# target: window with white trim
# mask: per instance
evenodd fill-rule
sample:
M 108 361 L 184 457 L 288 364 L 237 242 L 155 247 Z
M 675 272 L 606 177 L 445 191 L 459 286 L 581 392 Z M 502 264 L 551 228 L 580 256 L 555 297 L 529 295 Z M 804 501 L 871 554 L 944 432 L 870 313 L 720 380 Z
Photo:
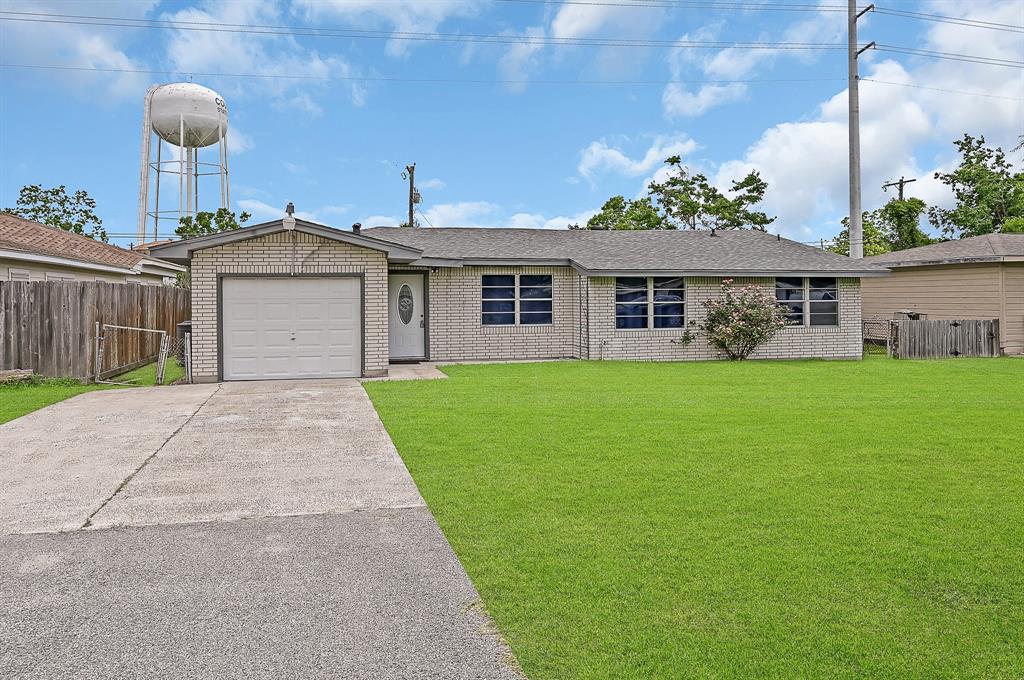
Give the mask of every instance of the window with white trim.
M 524 274 L 482 275 L 482 308 L 481 321 L 483 325 L 550 325 L 553 321 L 552 275 Z
M 787 324 L 793 326 L 838 326 L 838 287 L 836 278 L 808 277 L 777 277 L 776 282 L 776 298 L 785 309 Z
M 675 329 L 684 327 L 685 313 L 685 286 L 684 279 L 680 277 L 616 277 L 615 282 L 615 320 L 617 329 Z

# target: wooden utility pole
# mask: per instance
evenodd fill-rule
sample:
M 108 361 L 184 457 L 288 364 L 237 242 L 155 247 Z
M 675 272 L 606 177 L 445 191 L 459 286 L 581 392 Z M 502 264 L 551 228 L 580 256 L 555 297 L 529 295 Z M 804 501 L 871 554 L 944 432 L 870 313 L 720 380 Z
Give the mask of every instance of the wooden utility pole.
M 904 186 L 917 180 L 915 179 L 906 179 L 902 177 L 897 181 L 884 183 L 882 186 L 884 193 L 889 187 L 898 186 L 898 199 L 903 202 L 904 198 Z
M 416 192 L 414 178 L 416 164 L 413 163 L 406 166 L 404 175 L 407 177 L 409 183 L 408 206 L 408 227 L 415 227 L 414 214 L 416 199 Z
M 850 257 L 858 259 L 863 257 L 863 233 L 861 199 L 860 139 L 859 120 L 859 79 L 857 59 L 860 53 L 874 45 L 873 42 L 863 49 L 858 49 L 857 34 L 857 21 L 864 14 L 874 8 L 873 3 L 858 13 L 855 0 L 848 0 L 848 103 L 849 155 L 849 225 Z

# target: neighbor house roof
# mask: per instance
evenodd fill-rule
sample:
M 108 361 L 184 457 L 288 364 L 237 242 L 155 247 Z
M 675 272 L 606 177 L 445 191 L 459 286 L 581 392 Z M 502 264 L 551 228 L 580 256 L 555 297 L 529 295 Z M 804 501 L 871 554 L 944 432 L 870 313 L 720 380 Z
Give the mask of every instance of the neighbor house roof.
M 910 249 L 886 253 L 865 258 L 867 262 L 889 267 L 923 266 L 927 265 L 1013 261 L 1024 260 L 1024 234 L 1000 234 L 996 233 L 937 243 Z
M 127 273 L 136 273 L 141 262 L 176 269 L 180 268 L 152 257 L 76 234 L 48 225 L 7 213 L 0 213 L 0 256 L 26 260 L 54 262 L 59 260 L 62 265 L 110 269 Z
M 453 260 L 463 264 L 507 264 L 536 263 L 568 264 L 591 275 L 606 275 L 623 272 L 669 272 L 683 274 L 818 274 L 868 276 L 885 274 L 887 269 L 755 230 L 731 230 L 712 232 L 705 230 L 651 230 L 647 231 L 561 230 L 495 228 L 421 228 L 377 227 L 363 230 L 363 234 L 421 250 L 424 260 Z

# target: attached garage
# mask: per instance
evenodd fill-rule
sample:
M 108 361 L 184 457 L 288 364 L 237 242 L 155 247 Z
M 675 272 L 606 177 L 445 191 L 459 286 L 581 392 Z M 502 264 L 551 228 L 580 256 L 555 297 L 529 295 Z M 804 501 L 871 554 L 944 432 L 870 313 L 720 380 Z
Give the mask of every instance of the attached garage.
M 162 259 L 190 266 L 192 309 L 192 373 L 194 382 L 255 380 L 368 377 L 387 375 L 389 357 L 388 320 L 388 281 L 390 264 L 404 265 L 420 259 L 422 251 L 348 231 L 343 231 L 289 217 L 280 220 L 160 246 Z
M 359 377 L 362 373 L 362 276 L 341 274 L 337 276 L 221 276 L 221 339 L 222 375 L 224 380 Z

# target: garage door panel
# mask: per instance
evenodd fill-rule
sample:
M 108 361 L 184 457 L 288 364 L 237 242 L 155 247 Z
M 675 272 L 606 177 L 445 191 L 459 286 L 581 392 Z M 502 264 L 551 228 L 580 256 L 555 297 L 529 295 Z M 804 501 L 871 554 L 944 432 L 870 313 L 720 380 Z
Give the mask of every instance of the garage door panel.
M 361 374 L 361 285 L 357 278 L 326 277 L 316 278 L 237 278 L 225 277 L 222 282 L 224 375 L 225 380 L 322 377 L 355 377 Z

